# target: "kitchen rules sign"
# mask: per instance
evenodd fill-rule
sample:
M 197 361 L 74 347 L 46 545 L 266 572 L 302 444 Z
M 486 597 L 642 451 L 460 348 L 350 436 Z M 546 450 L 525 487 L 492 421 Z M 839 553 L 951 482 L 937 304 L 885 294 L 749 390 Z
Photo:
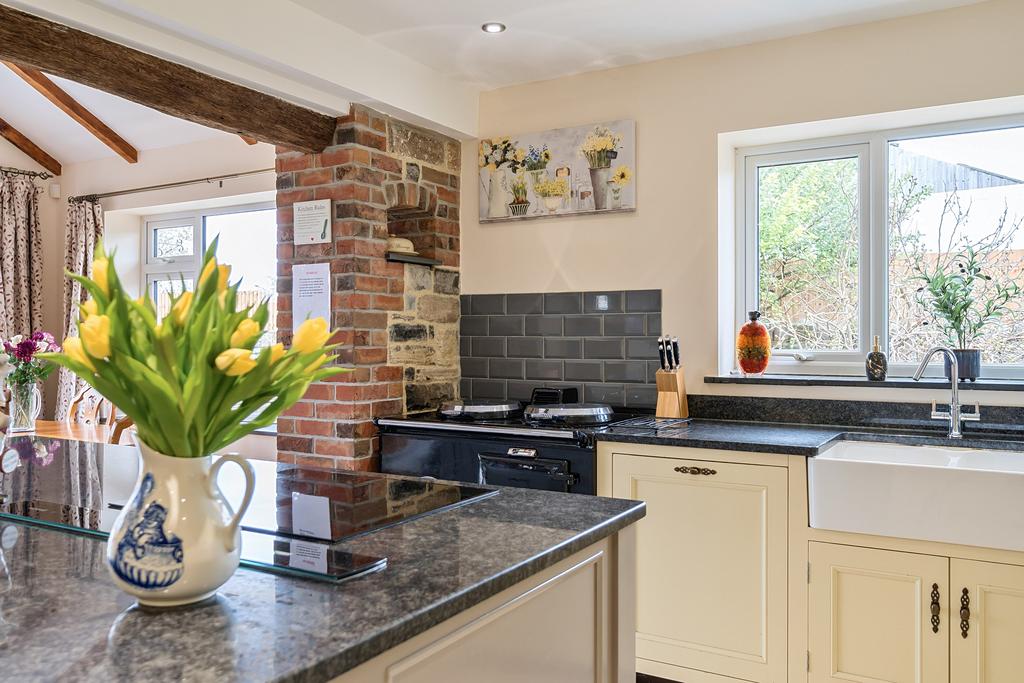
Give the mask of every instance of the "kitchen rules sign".
M 294 229 L 294 244 L 310 244 L 325 243 L 333 241 L 331 230 L 331 203 L 329 199 L 301 202 L 293 203 Z

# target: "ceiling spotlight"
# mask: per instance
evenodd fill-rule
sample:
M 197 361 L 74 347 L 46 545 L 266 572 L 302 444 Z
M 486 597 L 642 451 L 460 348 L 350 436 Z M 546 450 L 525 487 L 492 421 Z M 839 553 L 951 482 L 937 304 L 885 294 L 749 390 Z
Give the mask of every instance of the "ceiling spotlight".
M 480 27 L 484 32 L 494 34 L 504 32 L 507 28 L 505 24 L 498 22 L 486 22 Z

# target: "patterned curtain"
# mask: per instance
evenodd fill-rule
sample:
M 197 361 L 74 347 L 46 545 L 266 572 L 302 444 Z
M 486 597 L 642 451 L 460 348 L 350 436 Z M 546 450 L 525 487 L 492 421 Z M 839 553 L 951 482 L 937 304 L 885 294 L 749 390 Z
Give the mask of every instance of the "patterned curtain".
M 7 338 L 19 334 L 30 334 L 42 326 L 42 248 L 38 209 L 39 190 L 30 177 L 0 172 L 0 337 Z
M 103 209 L 97 201 L 68 201 L 65 237 L 66 244 L 65 270 L 89 277 L 96 245 L 103 237 Z M 87 293 L 79 283 L 69 278 L 65 278 L 64 291 L 64 337 L 78 335 L 78 305 L 87 298 Z M 60 368 L 56 409 L 56 420 L 66 420 L 71 401 L 77 393 L 86 387 L 85 383 L 67 369 Z

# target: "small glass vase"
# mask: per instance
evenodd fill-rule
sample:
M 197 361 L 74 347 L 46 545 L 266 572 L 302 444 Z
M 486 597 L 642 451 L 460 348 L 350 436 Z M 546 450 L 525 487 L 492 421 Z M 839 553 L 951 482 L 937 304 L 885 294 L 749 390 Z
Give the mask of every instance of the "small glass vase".
M 9 433 L 31 432 L 35 430 L 35 422 L 41 412 L 42 404 L 42 397 L 38 385 L 34 383 L 11 384 L 11 395 L 9 407 L 10 421 L 8 428 Z

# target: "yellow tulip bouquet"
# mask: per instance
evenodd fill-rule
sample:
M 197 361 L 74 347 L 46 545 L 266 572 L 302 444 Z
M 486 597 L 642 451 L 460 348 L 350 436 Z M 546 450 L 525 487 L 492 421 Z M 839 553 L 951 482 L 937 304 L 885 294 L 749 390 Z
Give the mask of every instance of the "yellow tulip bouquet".
M 236 299 L 240 281 L 229 285 L 230 267 L 215 261 L 216 240 L 204 254 L 203 266 L 195 292 L 185 291 L 173 298 L 169 314 L 160 323 L 149 295 L 134 300 L 124 291 L 109 256 L 99 247 L 91 279 L 68 273 L 92 296 L 80 306 L 80 336 L 65 339 L 62 352 L 39 355 L 72 371 L 134 420 L 140 441 L 161 453 L 179 457 L 204 457 L 225 447 L 249 433 L 273 423 L 279 415 L 302 397 L 310 383 L 346 370 L 338 367 L 322 367 L 336 357 L 329 354 L 337 346 L 327 344 L 332 334 L 323 318 L 307 319 L 296 332 L 290 350 L 279 343 L 254 353 L 253 348 L 268 320 L 267 300 L 249 309 L 236 312 Z

